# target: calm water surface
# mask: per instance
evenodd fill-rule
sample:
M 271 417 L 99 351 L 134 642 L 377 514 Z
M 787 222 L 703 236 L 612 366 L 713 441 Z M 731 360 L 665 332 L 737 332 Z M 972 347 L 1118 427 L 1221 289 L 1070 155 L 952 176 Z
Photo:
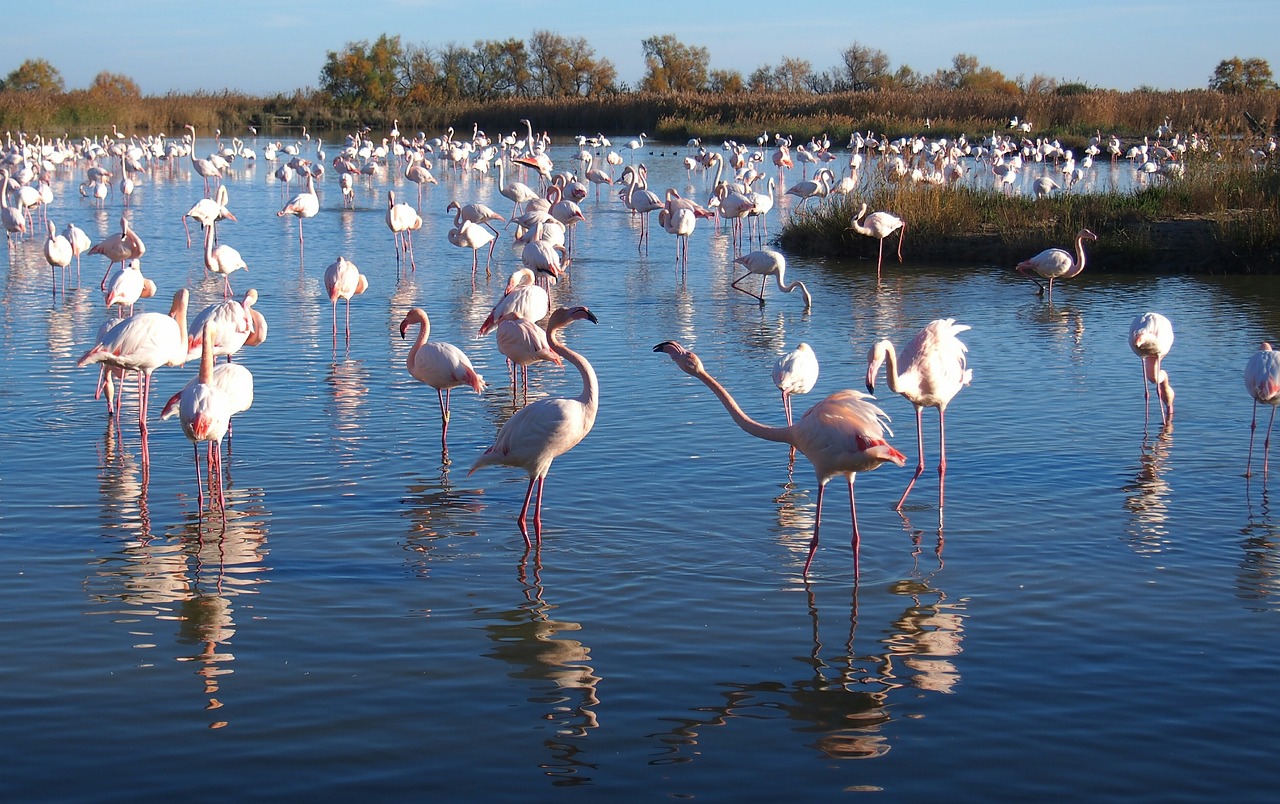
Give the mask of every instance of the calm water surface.
M 494 177 L 450 175 L 424 192 L 415 272 L 398 281 L 384 192 L 415 200 L 415 185 L 386 173 L 358 182 L 356 210 L 344 210 L 331 169 L 302 255 L 271 164 L 261 159 L 226 178 L 236 222 L 219 229 L 250 265 L 232 284 L 258 288 L 270 339 L 242 357 L 257 381 L 254 407 L 235 421 L 225 525 L 197 508 L 191 448 L 176 421 L 151 421 L 150 474 L 143 474 L 132 390 L 118 430 L 92 396 L 97 370 L 74 367 L 104 317 L 98 285 L 105 259 L 86 258 L 79 287 L 53 296 L 39 238 L 11 244 L 0 290 L 0 621 L 7 645 L 0 663 L 0 792 L 11 800 L 516 798 L 541 800 L 621 794 L 731 801 L 813 800 L 877 791 L 896 799 L 1268 799 L 1276 786 L 1280 525 L 1270 481 L 1243 478 L 1251 402 L 1241 383 L 1244 362 L 1261 340 L 1280 336 L 1277 281 L 1084 274 L 1060 287 L 1051 307 L 1007 266 L 942 267 L 889 261 L 877 286 L 873 262 L 788 261 L 813 294 L 813 311 L 771 287 L 764 308 L 732 288 L 731 241 L 701 220 L 682 278 L 671 238 L 655 225 L 648 254 L 636 254 L 637 225 L 614 198 L 588 199 L 560 304 L 588 304 L 601 323 L 574 323 L 566 339 L 597 368 L 603 397 L 594 432 L 555 464 L 546 485 L 543 549 L 526 555 L 515 521 L 528 480 L 513 468 L 466 472 L 513 410 L 501 354 L 475 333 L 519 258 L 503 241 L 490 279 L 469 277 L 470 253 L 446 243 L 448 201 L 482 201 L 508 214 Z M 936 413 L 925 412 L 927 470 L 901 515 L 892 510 L 915 462 L 913 410 L 903 398 L 879 389 L 907 463 L 858 476 L 861 578 L 854 584 L 843 489 L 834 483 L 810 580 L 800 576 L 815 515 L 816 485 L 808 462 L 740 432 L 708 390 L 650 349 L 667 338 L 684 342 L 759 420 L 780 423 L 783 411 L 769 372 L 776 356 L 806 341 L 822 362 L 818 386 L 796 409 L 863 380 L 867 348 L 882 336 L 900 345 L 939 316 L 964 322 L 974 382 L 949 407 L 947 507 L 937 509 Z M 141 179 L 128 216 L 149 247 L 142 266 L 162 292 L 144 307 L 163 311 L 177 287 L 192 288 L 192 314 L 222 296 L 178 222 L 203 189 L 186 160 Z M 442 460 L 435 393 L 407 376 L 398 324 L 411 305 L 429 311 L 433 337 L 463 347 L 491 387 L 454 393 L 448 462 Z M 1149 309 L 1172 318 L 1178 338 L 1165 364 L 1178 395 L 1175 426 L 1144 425 L 1139 361 L 1125 343 L 1130 319 Z M 368 273 L 371 289 L 353 302 L 351 343 L 333 343 L 322 271 L 341 253 Z M 78 196 L 81 168 L 59 174 L 51 217 L 102 238 L 119 227 L 119 195 L 100 210 Z M 705 198 L 704 177 L 686 174 L 676 150 L 645 149 L 651 187 Z M 530 397 L 578 394 L 578 372 L 535 366 Z M 192 364 L 156 372 L 153 412 L 196 371 Z M 576 148 L 554 149 L 564 166 Z

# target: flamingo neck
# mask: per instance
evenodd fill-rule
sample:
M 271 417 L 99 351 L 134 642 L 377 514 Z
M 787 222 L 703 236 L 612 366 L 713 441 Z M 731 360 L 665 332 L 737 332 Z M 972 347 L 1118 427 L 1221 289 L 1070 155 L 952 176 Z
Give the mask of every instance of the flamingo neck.
M 889 340 L 883 340 L 877 348 L 882 355 L 886 368 L 886 381 L 889 388 L 892 392 L 901 394 L 905 384 L 898 372 L 898 362 L 895 348 Z
M 791 437 L 792 427 L 781 428 L 768 426 L 754 420 L 744 412 L 725 388 L 716 380 L 703 370 L 693 375 L 702 381 L 717 396 L 737 425 L 748 434 L 764 440 L 795 445 Z
M 430 331 L 430 324 L 428 319 L 424 317 L 419 319 L 420 328 L 419 333 L 414 343 L 409 350 L 407 362 L 411 368 L 417 353 L 428 340 Z
M 583 391 L 576 399 L 584 405 L 588 421 L 593 423 L 598 408 L 599 396 L 598 380 L 593 368 L 584 356 L 570 349 L 557 337 L 560 328 L 556 327 L 548 333 L 548 342 L 552 350 L 579 370 L 583 381 Z
M 1061 278 L 1070 278 L 1075 276 L 1082 272 L 1085 267 L 1086 257 L 1083 245 L 1084 237 L 1081 236 L 1076 239 L 1076 260 L 1074 266 Z

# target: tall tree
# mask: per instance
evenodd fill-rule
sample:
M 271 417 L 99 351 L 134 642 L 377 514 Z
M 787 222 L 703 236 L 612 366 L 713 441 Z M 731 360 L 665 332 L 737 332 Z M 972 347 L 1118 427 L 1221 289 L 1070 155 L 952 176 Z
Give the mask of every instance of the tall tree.
M 529 43 L 529 61 L 532 85 L 536 94 L 551 97 L 580 96 L 611 89 L 616 81 L 616 70 L 609 60 L 596 58 L 594 50 L 583 37 L 567 37 L 545 30 L 535 31 Z
M 889 58 L 883 51 L 867 46 L 855 41 L 841 52 L 841 64 L 836 70 L 839 80 L 834 83 L 836 88 L 858 91 L 866 90 L 884 85 L 889 77 Z
M 1237 56 L 1218 63 L 1209 82 L 1209 89 L 1227 93 L 1236 93 L 1277 88 L 1268 61 L 1260 58 L 1241 59 Z
M 40 58 L 25 60 L 5 78 L 2 85 L 4 89 L 23 92 L 37 91 L 52 92 L 62 92 L 64 88 L 64 81 L 58 70 L 47 60 Z
M 708 87 L 709 53 L 706 47 L 692 46 L 681 43 L 673 34 L 648 37 L 641 42 L 647 70 L 641 82 L 641 90 L 657 92 L 676 92 L 701 91 Z
M 102 71 L 95 76 L 90 87 L 91 92 L 107 95 L 130 98 L 137 98 L 141 96 L 141 92 L 136 82 L 126 75 L 106 71 Z
M 321 73 L 321 88 L 342 103 L 372 107 L 384 107 L 405 92 L 404 70 L 405 52 L 399 37 L 382 34 L 372 45 L 366 40 L 348 43 L 341 52 L 328 51 Z

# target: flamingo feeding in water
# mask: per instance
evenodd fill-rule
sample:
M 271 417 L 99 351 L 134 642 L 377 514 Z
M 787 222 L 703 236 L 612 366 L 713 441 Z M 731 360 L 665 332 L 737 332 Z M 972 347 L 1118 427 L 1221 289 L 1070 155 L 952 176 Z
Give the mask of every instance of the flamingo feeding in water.
M 1170 384 L 1167 372 L 1162 369 L 1161 363 L 1172 347 L 1174 336 L 1172 324 L 1168 318 L 1158 313 L 1148 312 L 1134 318 L 1129 330 L 1129 346 L 1142 359 L 1144 379 L 1144 422 L 1149 413 L 1149 382 L 1158 386 L 1158 401 L 1161 407 L 1162 422 L 1170 421 L 1173 414 L 1174 392 Z
M 428 341 L 430 330 L 430 321 L 424 309 L 414 307 L 410 310 L 401 322 L 400 333 L 403 340 L 408 328 L 415 323 L 420 325 L 418 337 L 410 349 L 406 362 L 408 371 L 415 379 L 436 389 L 441 410 L 442 428 L 442 451 L 447 454 L 447 432 L 450 419 L 450 393 L 452 388 L 465 385 L 471 387 L 478 393 L 483 392 L 484 384 L 482 377 L 476 373 L 469 358 L 457 347 L 449 343 Z
M 558 338 L 559 331 L 573 321 L 584 320 L 599 323 L 596 317 L 587 307 L 557 308 L 550 316 L 546 325 L 547 339 L 553 352 L 579 370 L 583 383 L 582 393 L 572 398 L 551 397 L 538 400 L 519 410 L 503 425 L 494 442 L 473 464 L 467 475 L 487 465 L 502 465 L 525 469 L 529 477 L 529 484 L 517 522 L 527 547 L 531 546 L 527 525 L 527 512 L 536 487 L 533 518 L 535 538 L 541 544 L 541 508 L 544 482 L 554 459 L 576 446 L 592 429 L 598 409 L 599 391 L 596 375 L 590 363 L 581 355 L 565 346 Z
M 767 278 L 773 276 L 779 289 L 783 292 L 789 293 L 798 288 L 801 292 L 805 303 L 804 308 L 807 312 L 811 307 L 811 296 L 805 285 L 798 280 L 785 284 L 786 257 L 770 248 L 751 252 L 735 259 L 734 263 L 742 265 L 747 273 L 730 283 L 733 287 L 759 300 L 761 305 L 764 306 L 764 291 Z M 761 275 L 761 289 L 758 295 L 738 285 L 752 275 Z
M 883 211 L 879 211 L 866 216 L 868 206 L 864 201 L 859 212 L 852 220 L 849 229 L 864 235 L 877 238 L 879 242 L 879 247 L 877 267 L 877 281 L 880 279 L 883 256 L 883 248 L 884 240 L 895 231 L 899 232 L 898 243 L 898 257 L 900 264 L 903 260 L 902 253 L 902 243 L 905 233 L 905 222 L 893 214 Z
M 906 458 L 885 441 L 887 415 L 864 394 L 850 389 L 835 392 L 806 411 L 797 423 L 784 427 L 772 427 L 759 423 L 747 415 L 723 386 L 708 374 L 697 355 L 672 340 L 654 346 L 654 351 L 668 354 L 679 368 L 707 385 L 721 402 L 739 427 L 748 434 L 764 440 L 787 444 L 804 454 L 812 463 L 819 484 L 813 535 L 802 574 L 806 576 L 818 547 L 824 491 L 828 482 L 836 476 L 844 476 L 848 484 L 852 524 L 852 541 L 855 577 L 858 573 L 860 537 L 857 522 L 853 483 L 857 472 L 873 470 L 887 461 L 903 467 Z
M 1069 252 L 1061 248 L 1050 248 L 1018 264 L 1015 269 L 1020 273 L 1031 277 L 1039 289 L 1037 295 L 1044 295 L 1045 289 L 1035 277 L 1048 279 L 1048 300 L 1052 301 L 1053 280 L 1072 278 L 1078 275 L 1084 270 L 1086 258 L 1083 245 L 1084 240 L 1096 241 L 1098 236 L 1088 229 L 1083 229 L 1078 232 L 1075 243 L 1075 257 Z
M 889 339 L 880 340 L 869 350 L 866 383 L 868 392 L 874 392 L 874 385 L 881 365 L 887 363 L 887 380 L 890 390 L 901 395 L 911 403 L 915 409 L 919 458 L 915 473 L 895 508 L 900 510 L 915 483 L 925 469 L 922 421 L 923 407 L 936 407 L 939 412 L 939 510 L 943 506 L 946 465 L 945 432 L 945 409 L 961 388 L 970 384 L 973 371 L 966 366 L 966 345 L 957 338 L 958 334 L 970 329 L 969 325 L 956 324 L 954 319 L 939 319 L 931 322 L 918 332 L 905 348 L 900 359 Z
M 1268 467 L 1270 436 L 1276 408 L 1280 403 L 1280 352 L 1274 351 L 1270 343 L 1263 342 L 1259 350 L 1253 354 L 1247 362 L 1244 374 L 1245 386 L 1254 400 L 1250 431 L 1250 441 L 1245 476 L 1250 477 L 1253 445 L 1256 428 L 1256 412 L 1258 403 L 1270 405 L 1272 409 L 1264 442 L 1263 472 L 1265 477 Z

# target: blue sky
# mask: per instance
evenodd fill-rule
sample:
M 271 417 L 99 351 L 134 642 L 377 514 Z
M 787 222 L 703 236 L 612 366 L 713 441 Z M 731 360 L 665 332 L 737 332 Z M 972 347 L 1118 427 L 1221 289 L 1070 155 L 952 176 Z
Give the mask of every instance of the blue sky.
M 0 43 L 0 75 L 6 74 L 27 58 L 46 58 L 62 73 L 68 88 L 86 88 L 100 70 L 132 76 L 145 94 L 231 89 L 258 95 L 317 86 L 326 52 L 340 50 L 349 42 L 397 33 L 406 44 L 471 46 L 476 40 L 527 38 L 540 29 L 585 39 L 616 66 L 621 80 L 635 84 L 644 73 L 640 42 L 652 35 L 673 34 L 684 43 L 709 48 L 711 68 L 740 70 L 745 76 L 760 65 L 775 65 L 785 57 L 806 58 L 819 72 L 837 64 L 840 50 L 855 41 L 885 51 L 894 70 L 904 64 L 925 75 L 950 65 L 953 56 L 964 52 L 1011 78 L 1036 74 L 1108 88 L 1192 89 L 1205 87 L 1216 64 L 1232 56 L 1264 58 L 1280 76 L 1280 5 L 1273 0 L 1240 0 L 1122 4 L 1111 2 L 1042 3 L 868 2 L 722 0 L 570 3 L 524 0 L 489 0 L 483 3 L 431 0 L 269 2 L 226 0 L 211 4 L 153 0 L 107 3 L 74 0 L 8 3 Z

